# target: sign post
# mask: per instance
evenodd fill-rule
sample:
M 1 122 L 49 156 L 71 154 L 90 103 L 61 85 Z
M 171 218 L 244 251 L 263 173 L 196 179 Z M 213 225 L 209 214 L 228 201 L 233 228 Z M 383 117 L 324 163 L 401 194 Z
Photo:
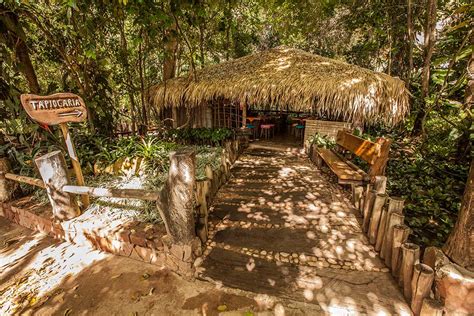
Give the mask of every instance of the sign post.
M 35 121 L 47 125 L 59 125 L 64 138 L 76 177 L 78 185 L 82 186 L 85 184 L 83 175 L 79 160 L 67 125 L 68 122 L 84 122 L 87 118 L 87 109 L 83 100 L 80 96 L 70 93 L 59 93 L 47 96 L 41 96 L 30 94 L 21 94 L 21 102 L 28 115 Z M 80 195 L 84 209 L 88 207 L 90 203 L 88 195 Z

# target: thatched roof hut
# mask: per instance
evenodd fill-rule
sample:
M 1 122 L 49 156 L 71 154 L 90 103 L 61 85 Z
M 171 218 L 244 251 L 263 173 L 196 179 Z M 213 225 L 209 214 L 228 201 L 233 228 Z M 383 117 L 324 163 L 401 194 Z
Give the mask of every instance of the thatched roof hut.
M 397 78 L 340 61 L 308 53 L 298 49 L 279 47 L 204 68 L 189 76 L 176 78 L 152 87 L 150 91 L 151 103 L 161 110 L 168 107 L 196 107 L 212 103 L 218 99 L 230 100 L 235 103 L 265 109 L 271 108 L 293 111 L 302 111 L 358 123 L 378 123 L 397 124 L 409 111 L 408 92 L 403 81 Z

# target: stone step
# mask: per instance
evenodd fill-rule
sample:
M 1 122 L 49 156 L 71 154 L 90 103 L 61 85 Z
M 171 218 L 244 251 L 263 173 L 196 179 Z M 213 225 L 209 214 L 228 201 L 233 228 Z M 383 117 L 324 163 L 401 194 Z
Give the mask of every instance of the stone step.
M 321 309 L 326 313 L 364 314 L 377 312 L 380 306 L 384 306 L 383 310 L 389 314 L 395 314 L 400 307 L 393 304 L 394 295 L 399 300 L 404 301 L 389 273 L 345 270 L 342 274 L 340 269 L 320 267 L 302 266 L 297 264 L 271 260 L 218 247 L 214 247 L 207 254 L 200 269 L 199 278 L 213 281 L 224 286 L 278 297 L 320 305 Z
M 253 225 L 249 227 L 234 225 L 224 226 L 215 225 L 215 229 L 211 227 L 210 232 L 211 241 L 220 244 L 227 245 L 232 248 L 238 249 L 251 248 L 260 251 L 272 252 L 273 254 L 282 253 L 297 254 L 298 256 L 302 254 L 311 257 L 315 257 L 326 260 L 332 260 L 331 264 L 342 264 L 341 268 L 346 262 L 350 262 L 354 269 L 358 267 L 366 271 L 369 270 L 379 271 L 386 267 L 377 256 L 373 246 L 369 244 L 366 237 L 359 233 L 346 231 L 346 232 L 333 228 L 326 230 L 319 230 L 311 228 L 281 227 L 276 227 L 275 225 L 271 228 Z
M 319 209 L 319 211 L 311 211 L 307 208 L 295 206 L 297 207 L 276 206 L 272 207 L 255 205 L 229 204 L 223 204 L 221 203 L 212 207 L 209 216 L 210 220 L 217 219 L 217 220 L 226 219 L 233 221 L 248 221 L 254 223 L 269 223 L 282 225 L 287 224 L 305 225 L 322 226 L 328 224 L 333 226 L 346 225 L 360 228 L 361 215 L 356 211 L 341 211 L 337 214 Z

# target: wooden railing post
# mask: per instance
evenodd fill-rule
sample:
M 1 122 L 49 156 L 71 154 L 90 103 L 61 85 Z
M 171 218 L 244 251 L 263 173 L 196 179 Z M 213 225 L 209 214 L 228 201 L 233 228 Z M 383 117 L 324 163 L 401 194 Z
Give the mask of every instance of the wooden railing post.
M 9 180 L 5 178 L 5 174 L 11 171 L 11 167 L 9 162 L 7 158 L 0 158 L 0 203 L 3 202 L 7 202 L 11 200 L 12 198 L 15 186 L 13 181 L 9 181 Z
M 407 301 L 411 301 L 412 291 L 411 284 L 413 273 L 414 265 L 419 263 L 420 255 L 420 248 L 418 245 L 411 243 L 403 243 L 402 246 L 402 262 L 400 272 L 400 280 L 399 284 L 403 287 L 403 293 Z
M 425 264 L 418 263 L 414 267 L 414 272 L 412 277 L 412 281 L 411 285 L 412 289 L 411 308 L 414 314 L 415 315 L 419 315 L 422 307 L 423 300 L 429 296 L 434 278 L 434 272 L 432 268 Z
M 158 209 L 165 224 L 166 230 L 173 242 L 189 243 L 195 238 L 194 207 L 194 194 L 196 161 L 195 152 L 190 149 L 183 149 L 170 153 L 170 167 L 167 181 L 161 193 L 158 202 Z
M 79 215 L 80 213 L 79 207 L 73 194 L 67 193 L 62 190 L 63 186 L 71 184 L 71 182 L 67 172 L 66 162 L 63 154 L 59 151 L 55 151 L 34 159 L 46 187 L 46 190 L 52 207 L 53 215 L 60 220 L 69 220 Z

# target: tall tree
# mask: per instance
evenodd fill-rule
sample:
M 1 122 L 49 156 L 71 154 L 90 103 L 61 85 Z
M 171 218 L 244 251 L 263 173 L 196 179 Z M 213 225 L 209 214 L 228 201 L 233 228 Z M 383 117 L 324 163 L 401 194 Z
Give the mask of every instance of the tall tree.
M 26 36 L 24 32 L 23 27 L 19 20 L 18 15 L 13 11 L 2 4 L 0 4 L 0 26 L 1 32 L 0 38 L 6 45 L 14 50 L 18 69 L 24 76 L 28 84 L 30 92 L 39 94 L 41 90 L 37 77 L 36 72 L 31 61 L 29 50 L 26 44 Z
M 474 271 L 474 159 L 471 163 L 470 170 L 461 206 L 456 224 L 447 241 L 443 249 L 448 256 L 456 263 L 466 268 Z
M 428 0 L 427 3 L 424 34 L 424 56 L 421 83 L 421 97 L 419 109 L 415 119 L 414 126 L 412 132 L 413 135 L 425 135 L 425 123 L 428 112 L 427 109 L 427 102 L 426 100 L 429 94 L 431 61 L 433 54 L 435 42 L 437 7 L 437 0 Z

